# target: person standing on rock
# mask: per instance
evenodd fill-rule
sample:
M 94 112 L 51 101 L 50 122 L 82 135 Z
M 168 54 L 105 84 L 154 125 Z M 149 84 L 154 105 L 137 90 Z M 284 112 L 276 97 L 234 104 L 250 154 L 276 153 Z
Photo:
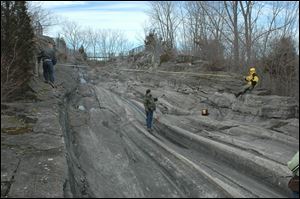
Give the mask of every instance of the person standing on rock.
M 157 101 L 157 98 L 153 98 L 152 93 L 151 95 L 151 91 L 152 90 L 148 89 L 147 88 L 144 100 L 144 104 L 146 115 L 147 130 L 150 132 L 152 132 L 152 125 L 153 117 L 153 113 L 156 109 L 156 106 L 155 101 Z
M 249 71 L 249 75 L 245 77 L 245 81 L 247 81 L 247 84 L 244 86 L 243 87 L 241 91 L 234 95 L 237 97 L 238 97 L 243 94 L 244 94 L 248 91 L 252 91 L 257 84 L 259 80 L 258 75 L 257 77 L 256 71 L 254 67 L 251 67 Z
M 293 172 L 293 176 L 290 181 L 289 180 L 288 186 L 293 192 L 293 198 L 299 198 L 299 150 L 287 164 L 288 168 Z
M 50 85 L 54 87 L 54 65 L 56 64 L 57 60 L 53 46 L 54 45 L 50 42 L 48 42 L 48 46 L 39 53 L 38 58 L 38 62 L 39 64 L 42 59 L 43 65 L 43 74 L 45 81 L 45 83 L 49 83 Z

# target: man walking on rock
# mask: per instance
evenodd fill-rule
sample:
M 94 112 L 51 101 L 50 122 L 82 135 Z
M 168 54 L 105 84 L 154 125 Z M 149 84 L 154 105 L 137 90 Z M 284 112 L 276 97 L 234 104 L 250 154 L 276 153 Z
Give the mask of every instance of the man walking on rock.
M 152 125 L 153 117 L 153 113 L 156 109 L 156 105 L 155 102 L 157 99 L 152 97 L 151 90 L 149 89 L 147 89 L 144 101 L 144 104 L 146 115 L 147 130 L 150 132 L 152 132 Z
M 48 48 L 45 49 L 40 52 L 38 56 L 38 62 L 39 64 L 42 59 L 43 63 L 43 74 L 45 81 L 45 83 L 49 83 L 53 88 L 54 86 L 54 65 L 56 64 L 57 60 L 55 54 L 55 52 L 53 48 L 53 44 L 50 42 L 48 42 Z

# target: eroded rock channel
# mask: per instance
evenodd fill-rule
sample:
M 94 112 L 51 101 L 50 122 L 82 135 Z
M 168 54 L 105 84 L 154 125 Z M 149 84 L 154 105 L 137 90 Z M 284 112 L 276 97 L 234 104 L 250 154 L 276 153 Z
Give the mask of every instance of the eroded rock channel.
M 220 73 L 209 73 L 201 71 L 173 70 L 161 68 L 155 71 L 131 68 L 124 65 L 113 63 L 105 67 L 73 67 L 60 64 L 55 73 L 61 85 L 56 90 L 36 78 L 31 85 L 36 100 L 13 103 L 2 103 L 1 108 L 1 197 L 251 197 L 290 197 L 290 190 L 286 187 L 291 175 L 285 163 L 292 157 L 299 147 L 299 134 L 298 103 L 292 98 L 269 95 L 267 91 L 258 89 L 237 99 L 231 93 L 237 90 L 242 82 L 234 74 Z M 154 116 L 154 131 L 150 134 L 145 128 L 145 114 L 142 102 L 144 93 L 149 87 L 152 91 L 154 96 L 158 97 L 157 110 Z M 204 108 L 208 109 L 210 115 L 202 116 L 200 112 Z
M 298 103 L 292 98 L 267 95 L 261 89 L 237 99 L 231 93 L 239 88 L 241 81 L 232 79 L 232 74 L 220 73 L 209 74 L 190 72 L 168 72 L 161 69 L 157 71 L 135 70 L 113 64 L 107 67 L 83 69 L 79 70 L 78 86 L 68 92 L 65 97 L 60 110 L 60 122 L 63 128 L 66 147 L 67 151 L 68 173 L 71 191 L 74 197 L 258 197 L 288 197 L 290 193 L 287 187 L 287 183 L 291 175 L 285 163 L 292 157 L 299 147 Z M 154 95 L 158 97 L 158 109 L 154 117 L 154 131 L 151 135 L 146 129 L 145 122 L 145 115 L 142 102 L 144 92 L 149 87 Z M 208 108 L 210 115 L 202 116 L 200 111 L 204 108 Z

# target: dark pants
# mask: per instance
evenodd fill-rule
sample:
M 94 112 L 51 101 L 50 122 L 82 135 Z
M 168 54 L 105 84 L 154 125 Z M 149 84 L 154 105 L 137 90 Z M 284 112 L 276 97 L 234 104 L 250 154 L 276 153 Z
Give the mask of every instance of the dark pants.
M 299 192 L 294 192 L 293 190 L 292 197 L 293 198 L 299 198 Z
M 45 81 L 49 81 L 53 83 L 54 83 L 54 67 L 52 61 L 47 61 L 43 62 L 43 73 L 45 80 Z
M 150 129 L 152 128 L 153 112 L 154 111 L 147 111 L 146 113 L 147 119 L 146 117 L 147 128 Z

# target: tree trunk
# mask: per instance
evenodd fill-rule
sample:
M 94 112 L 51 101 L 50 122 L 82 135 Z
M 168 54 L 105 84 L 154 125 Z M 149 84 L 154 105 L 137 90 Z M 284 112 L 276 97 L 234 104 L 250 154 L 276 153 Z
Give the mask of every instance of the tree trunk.
M 239 69 L 240 62 L 239 57 L 240 57 L 239 52 L 239 44 L 238 21 L 238 11 L 237 13 L 238 9 L 237 10 L 238 6 L 238 2 L 234 1 L 233 4 L 233 17 L 234 25 L 233 23 L 234 29 L 234 61 L 235 69 Z

